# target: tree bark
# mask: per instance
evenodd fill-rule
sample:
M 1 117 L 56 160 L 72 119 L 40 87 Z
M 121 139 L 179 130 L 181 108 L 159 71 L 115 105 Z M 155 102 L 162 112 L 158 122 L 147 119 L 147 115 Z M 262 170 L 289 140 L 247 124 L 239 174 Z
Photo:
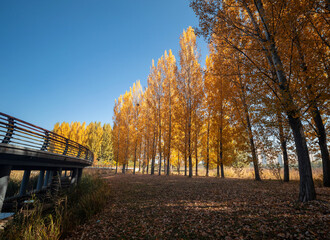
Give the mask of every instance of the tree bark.
M 322 158 L 323 176 L 323 185 L 326 187 L 330 187 L 330 163 L 329 154 L 326 137 L 326 133 L 324 125 L 321 116 L 320 112 L 316 106 L 315 105 L 312 109 L 313 120 L 314 120 L 318 133 L 318 141 L 321 153 Z
M 284 182 L 288 182 L 289 180 L 289 167 L 287 149 L 286 138 L 284 134 L 283 122 L 281 113 L 278 110 L 277 115 L 279 130 L 279 134 L 281 147 L 283 159 L 284 169 Z
M 207 155 L 206 170 L 206 176 L 209 176 L 209 141 L 210 125 L 210 117 L 208 120 L 207 136 Z
M 154 175 L 155 159 L 155 140 L 156 142 L 155 137 L 155 133 L 156 135 L 155 131 L 154 134 L 152 146 L 153 151 L 152 149 L 152 154 L 151 158 L 152 156 L 151 167 L 151 175 Z

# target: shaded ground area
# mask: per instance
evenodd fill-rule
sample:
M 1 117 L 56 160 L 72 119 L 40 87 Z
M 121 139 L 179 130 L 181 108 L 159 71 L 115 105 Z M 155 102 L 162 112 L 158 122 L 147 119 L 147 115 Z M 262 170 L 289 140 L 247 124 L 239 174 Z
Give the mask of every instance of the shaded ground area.
M 317 188 L 318 200 L 303 204 L 296 201 L 298 197 L 298 182 L 284 183 L 276 181 L 267 181 L 257 182 L 250 180 L 203 178 L 204 177 L 190 179 L 180 176 L 116 175 L 107 178 L 112 192 L 112 196 L 107 207 L 100 213 L 84 225 L 77 228 L 68 239 L 204 239 L 330 239 L 330 189 L 322 188 Z

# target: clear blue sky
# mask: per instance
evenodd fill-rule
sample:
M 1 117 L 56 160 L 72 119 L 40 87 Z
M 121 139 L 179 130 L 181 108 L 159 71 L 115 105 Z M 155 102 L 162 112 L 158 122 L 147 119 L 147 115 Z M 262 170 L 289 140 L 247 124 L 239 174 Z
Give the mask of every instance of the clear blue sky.
M 115 98 L 124 93 L 137 80 L 141 80 L 141 84 L 145 87 L 152 59 L 156 60 L 163 54 L 165 50 L 172 49 L 178 60 L 179 38 L 183 30 L 189 26 L 198 27 L 198 21 L 189 5 L 189 0 L 117 0 L 82 0 L 30 1 L 2 0 L 0 4 L 0 69 L 1 91 L 0 111 L 38 125 L 51 130 L 56 122 L 84 121 L 88 123 L 92 121 L 112 122 L 113 108 Z M 207 52 L 207 46 L 203 39 L 199 39 L 198 43 L 202 54 L 201 61 L 203 66 Z

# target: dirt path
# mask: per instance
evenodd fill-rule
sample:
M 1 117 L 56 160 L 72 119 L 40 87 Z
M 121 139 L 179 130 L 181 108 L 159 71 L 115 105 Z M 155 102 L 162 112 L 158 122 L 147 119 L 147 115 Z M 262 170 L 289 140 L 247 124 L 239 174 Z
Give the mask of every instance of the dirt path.
M 101 212 L 84 225 L 77 228 L 68 239 L 204 239 L 330 239 L 330 189 L 318 188 L 318 200 L 305 204 L 296 202 L 298 195 L 298 183 L 283 183 L 275 181 L 267 181 L 257 182 L 250 180 L 203 178 L 189 178 L 178 176 L 116 175 L 107 178 L 112 192 L 112 196 L 107 207 Z

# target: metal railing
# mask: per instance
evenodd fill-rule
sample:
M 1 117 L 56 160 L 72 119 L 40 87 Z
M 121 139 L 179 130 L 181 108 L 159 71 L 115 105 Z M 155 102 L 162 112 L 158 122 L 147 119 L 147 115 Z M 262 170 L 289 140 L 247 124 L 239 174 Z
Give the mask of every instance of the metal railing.
M 4 144 L 8 144 L 31 149 L 36 150 L 57 154 L 65 156 L 74 157 L 81 159 L 84 159 L 92 163 L 94 157 L 92 152 L 86 147 L 78 143 L 53 132 L 47 130 L 24 121 L 6 114 L 0 112 L 0 143 Z

